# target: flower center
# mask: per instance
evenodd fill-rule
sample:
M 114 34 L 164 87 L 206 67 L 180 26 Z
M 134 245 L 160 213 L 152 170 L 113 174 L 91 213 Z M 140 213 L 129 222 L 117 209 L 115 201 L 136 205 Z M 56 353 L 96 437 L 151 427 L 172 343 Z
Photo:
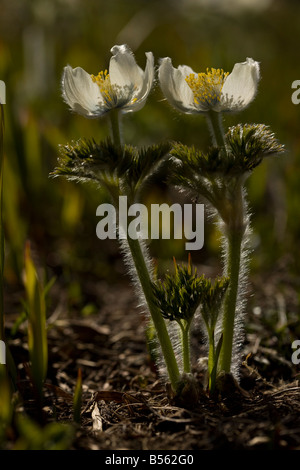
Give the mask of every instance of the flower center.
M 207 68 L 206 73 L 191 74 L 186 77 L 186 81 L 192 90 L 194 94 L 194 102 L 197 104 L 204 104 L 208 106 L 213 106 L 216 102 L 220 101 L 221 93 L 222 88 L 224 84 L 226 78 L 229 74 L 227 71 L 226 73 L 221 69 Z
M 138 99 L 132 96 L 136 88 L 135 86 L 119 86 L 115 84 L 111 85 L 110 77 L 107 70 L 104 71 L 100 71 L 97 76 L 91 75 L 92 80 L 98 85 L 103 98 L 104 98 L 107 107 L 111 108 L 116 107 L 121 107 L 125 105 L 129 100 L 133 103 Z
M 111 84 L 109 75 L 107 70 L 103 71 L 100 71 L 97 76 L 96 76 L 92 74 L 91 77 L 93 81 L 94 82 L 98 84 L 101 93 L 107 103 L 108 104 L 112 104 L 114 100 L 116 94 L 114 88 Z

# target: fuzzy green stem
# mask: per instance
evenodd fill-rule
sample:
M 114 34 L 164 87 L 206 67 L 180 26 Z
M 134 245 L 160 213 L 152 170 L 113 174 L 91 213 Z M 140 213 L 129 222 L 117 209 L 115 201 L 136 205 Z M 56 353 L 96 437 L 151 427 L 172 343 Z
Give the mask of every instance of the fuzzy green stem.
M 163 356 L 165 361 L 169 377 L 173 390 L 176 391 L 180 375 L 178 366 L 165 322 L 160 311 L 156 305 L 152 289 L 152 285 L 150 276 L 141 247 L 139 240 L 128 237 L 127 240 L 131 255 L 137 274 L 145 298 L 157 335 L 162 351 Z M 111 110 L 109 114 L 110 118 L 112 138 L 115 145 L 120 146 L 122 145 L 120 128 L 120 118 L 118 110 Z
M 221 113 L 213 111 L 208 111 L 206 115 L 209 129 L 212 137 L 213 143 L 213 145 L 220 147 L 224 147 L 225 149 L 225 144 L 223 127 L 222 122 L 222 117 Z
M 224 303 L 223 330 L 223 342 L 220 360 L 220 370 L 223 370 L 226 374 L 230 372 L 232 356 L 233 341 L 237 299 L 238 295 L 240 273 L 241 257 L 241 250 L 243 238 L 243 232 L 237 230 L 234 228 L 229 231 L 227 238 L 228 247 L 227 248 L 227 272 L 226 274 L 230 279 Z
M 115 145 L 121 147 L 122 145 L 122 141 L 120 127 L 120 111 L 116 109 L 112 109 L 109 113 L 111 131 L 112 139 Z
M 187 322 L 185 325 L 180 324 L 181 332 L 182 349 L 183 363 L 183 369 L 185 373 L 190 373 L 191 369 L 190 364 L 190 326 Z
M 174 391 L 176 390 L 180 375 L 177 363 L 170 338 L 166 326 L 165 322 L 158 308 L 157 308 L 153 294 L 151 281 L 148 269 L 146 265 L 139 240 L 135 240 L 129 237 L 128 238 L 128 243 L 137 273 L 152 319 L 162 351 L 171 384 Z

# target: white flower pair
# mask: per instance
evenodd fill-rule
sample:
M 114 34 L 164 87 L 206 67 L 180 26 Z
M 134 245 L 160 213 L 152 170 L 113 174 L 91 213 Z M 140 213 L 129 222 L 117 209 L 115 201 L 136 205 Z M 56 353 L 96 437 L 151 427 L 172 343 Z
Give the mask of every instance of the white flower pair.
M 155 73 L 154 68 L 154 58 L 152 52 L 146 52 L 147 63 L 144 71 L 137 65 L 133 53 L 127 45 L 116 45 L 111 50 L 113 55 L 110 60 L 109 71 L 100 72 L 97 76 L 91 75 L 80 67 L 73 68 L 69 65 L 65 67 L 62 80 L 63 98 L 72 110 L 88 118 L 98 118 L 113 109 L 117 109 L 124 113 L 138 111 L 143 107 L 153 85 Z M 158 74 L 160 85 L 163 93 L 171 105 L 178 110 L 185 113 L 206 113 L 211 110 L 218 112 L 235 112 L 243 110 L 249 105 L 256 95 L 259 78 L 259 63 L 249 58 L 245 62 L 235 64 L 231 74 L 225 73 L 219 69 L 207 69 L 206 73 L 196 73 L 189 67 L 184 65 L 174 69 L 170 58 L 163 58 L 160 64 Z

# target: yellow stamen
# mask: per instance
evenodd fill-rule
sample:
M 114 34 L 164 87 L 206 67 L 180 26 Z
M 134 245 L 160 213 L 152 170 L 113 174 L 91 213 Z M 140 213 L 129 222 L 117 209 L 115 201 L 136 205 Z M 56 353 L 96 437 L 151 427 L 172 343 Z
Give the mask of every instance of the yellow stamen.
M 202 103 L 208 105 L 213 105 L 216 101 L 220 101 L 221 93 L 222 88 L 225 80 L 229 73 L 227 71 L 226 73 L 221 69 L 207 68 L 206 73 L 192 74 L 186 77 L 186 81 L 192 90 L 194 94 L 194 100 L 196 104 Z
M 103 71 L 100 71 L 97 76 L 93 75 L 91 75 L 92 80 L 99 86 L 100 91 L 102 95 L 108 102 L 112 102 L 115 94 L 113 86 L 111 84 L 109 75 L 107 70 Z
M 107 70 L 99 72 L 97 76 L 91 75 L 92 80 L 98 85 L 102 96 L 104 99 L 105 103 L 108 108 L 121 107 L 128 103 L 128 102 L 133 103 L 137 102 L 137 98 L 132 96 L 137 86 L 127 86 L 129 85 L 120 86 L 116 84 L 111 84 L 110 77 Z

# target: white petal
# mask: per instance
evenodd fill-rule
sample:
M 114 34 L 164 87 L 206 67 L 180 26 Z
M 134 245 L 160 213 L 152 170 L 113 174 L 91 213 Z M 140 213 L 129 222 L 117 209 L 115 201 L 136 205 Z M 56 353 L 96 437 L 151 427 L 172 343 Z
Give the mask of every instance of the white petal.
M 126 105 L 124 108 L 124 112 L 137 111 L 141 109 L 144 105 L 152 87 L 154 79 L 154 58 L 152 52 L 147 52 L 146 54 L 147 60 L 145 70 L 143 74 L 143 82 L 142 87 L 134 92 L 133 99 L 130 104 Z
M 221 96 L 221 100 L 218 111 L 239 111 L 244 109 L 252 102 L 255 97 L 260 76 L 259 63 L 249 58 L 247 58 L 246 62 L 235 64 L 231 74 L 226 79 L 223 86 Z
M 86 117 L 97 117 L 102 114 L 101 108 L 103 104 L 103 101 L 97 84 L 93 82 L 91 76 L 84 70 L 80 67 L 73 69 L 69 66 L 65 66 L 62 79 L 62 90 L 64 99 L 71 108 L 78 113 Z
M 179 71 L 183 74 L 184 78 L 187 78 L 190 74 L 196 75 L 192 68 L 186 65 L 179 65 L 178 68 Z
M 172 106 L 178 110 L 187 113 L 196 112 L 194 104 L 194 96 L 192 91 L 185 80 L 185 77 L 180 69 L 173 68 L 171 59 L 167 57 L 167 58 L 162 59 L 159 69 L 159 79 L 161 88 L 163 93 Z
M 127 87 L 130 89 L 135 86 L 140 89 L 143 85 L 143 77 L 144 73 L 142 69 L 137 65 L 133 54 L 131 50 L 125 45 L 119 46 L 115 45 L 111 50 L 112 54 L 114 54 L 110 60 L 109 70 L 110 80 L 112 85 L 116 85 L 118 87 Z

